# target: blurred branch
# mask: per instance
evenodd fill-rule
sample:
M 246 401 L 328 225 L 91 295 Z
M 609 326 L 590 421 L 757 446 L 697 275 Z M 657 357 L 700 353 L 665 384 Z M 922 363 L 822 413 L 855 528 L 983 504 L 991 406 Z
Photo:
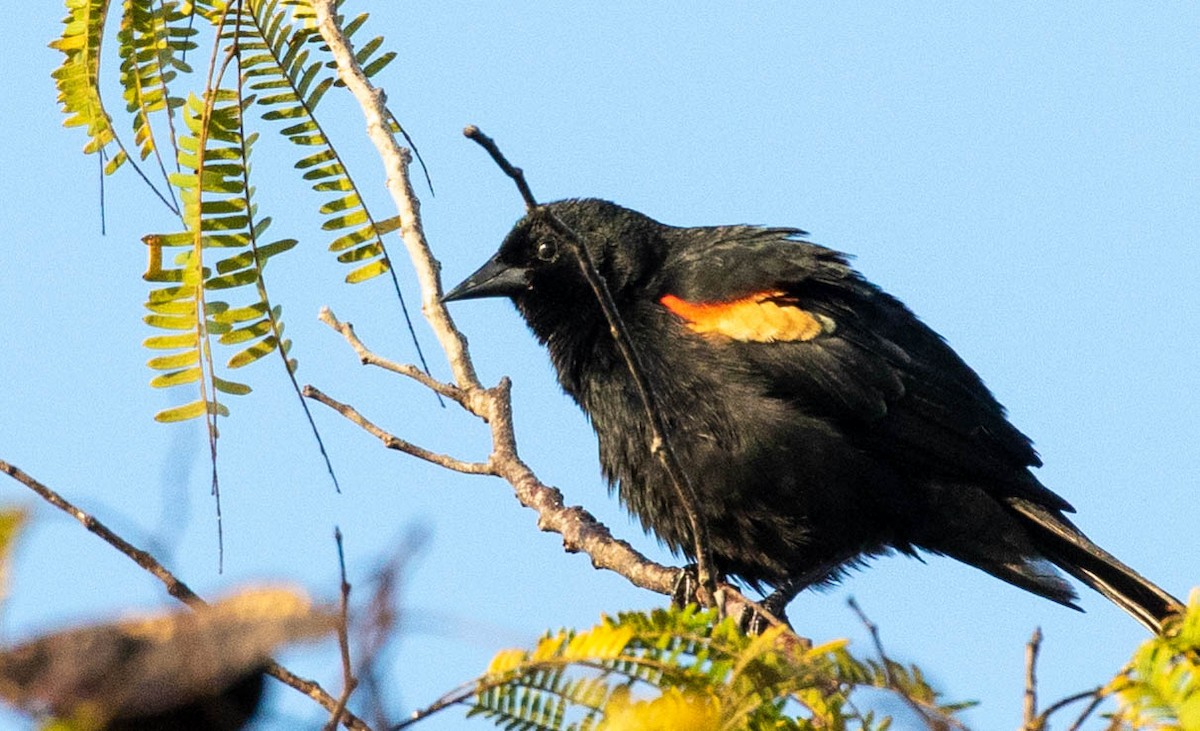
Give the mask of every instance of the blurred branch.
M 1038 715 L 1031 728 L 1040 731 L 1047 727 L 1050 716 L 1068 706 L 1084 700 L 1089 700 L 1082 713 L 1070 727 L 1068 731 L 1076 731 L 1101 702 L 1108 696 L 1105 685 L 1086 691 L 1074 694 L 1061 699 L 1050 705 Z
M 336 706 L 331 713 L 331 718 L 324 727 L 324 731 L 335 731 L 340 717 L 358 684 L 351 662 L 349 642 L 349 598 L 351 587 L 347 579 L 343 541 L 343 536 L 339 528 L 335 527 L 335 540 L 337 548 L 340 578 L 340 598 L 337 634 L 343 673 L 343 689 Z
M 428 537 L 424 528 L 408 528 L 385 557 L 381 557 L 368 579 L 370 596 L 356 624 L 357 674 L 360 681 L 360 702 L 370 709 L 372 718 L 377 728 L 390 728 L 394 725 L 389 720 L 385 692 L 392 684 L 380 681 L 379 668 L 387 663 L 382 658 L 393 640 L 403 633 L 402 621 L 404 616 L 396 601 L 401 582 L 408 574 L 408 565 L 422 549 Z
M 1041 727 L 1038 723 L 1036 665 L 1042 639 L 1040 627 L 1035 629 L 1026 646 L 1025 663 L 1025 687 L 1023 711 L 1023 731 L 1040 731 Z
M 1084 723 L 1106 698 L 1106 694 L 1097 691 L 1092 699 L 1072 725 L 1066 731 L 1079 731 L 1082 727 Z M 1120 728 L 1121 722 L 1121 714 L 1119 710 L 1113 714 L 1108 730 L 1113 731 Z
M 134 546 L 119 536 L 97 519 L 71 503 L 56 492 L 15 466 L 0 459 L 0 470 L 31 489 L 47 502 L 79 521 L 86 529 L 101 538 L 162 582 L 171 596 L 194 608 L 207 606 L 207 603 L 182 581 L 176 577 L 149 553 Z
M 207 607 L 208 603 L 168 570 L 149 553 L 130 544 L 94 517 L 71 503 L 56 492 L 15 466 L 0 459 L 0 470 L 31 489 L 47 502 L 76 519 L 86 528 L 125 555 L 164 584 L 170 595 L 195 609 Z M 302 678 L 272 660 L 265 669 L 268 674 L 305 694 L 331 712 L 338 708 L 338 701 L 330 695 L 316 682 Z M 369 731 L 369 726 L 350 712 L 343 709 L 340 716 L 341 723 L 347 728 L 357 731 Z
M 934 709 L 927 709 L 922 701 L 915 698 L 897 680 L 896 671 L 903 668 L 885 652 L 877 625 L 868 617 L 854 598 L 850 597 L 847 602 L 868 632 L 880 661 L 887 687 L 895 692 L 904 702 L 924 723 L 930 731 L 946 731 L 952 727 L 965 731 L 965 727 L 961 722 Z

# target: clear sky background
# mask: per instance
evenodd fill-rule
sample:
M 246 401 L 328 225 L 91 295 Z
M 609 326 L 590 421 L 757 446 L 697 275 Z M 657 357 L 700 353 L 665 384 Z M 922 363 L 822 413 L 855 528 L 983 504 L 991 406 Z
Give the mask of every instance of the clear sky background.
M 855 254 L 858 268 L 921 314 L 984 378 L 1046 459 L 1040 478 L 1078 507 L 1078 522 L 1096 541 L 1182 598 L 1200 579 L 1196 489 L 1200 482 L 1200 7 L 1192 3 L 994 4 L 687 4 L 351 3 L 401 55 L 378 79 L 431 168 L 437 196 L 421 188 L 426 231 L 452 285 L 489 256 L 523 208 L 514 188 L 459 130 L 479 123 L 525 171 L 539 199 L 601 195 L 675 225 L 755 223 L 804 227 L 816 242 Z M 402 633 L 389 658 L 390 699 L 398 716 L 479 673 L 501 647 L 531 644 L 547 627 L 591 625 L 604 612 L 659 606 L 665 601 L 564 552 L 499 480 L 451 475 L 391 451 L 318 404 L 313 407 L 344 489 L 335 495 L 298 406 L 271 358 L 252 368 L 253 395 L 233 400 L 220 442 L 226 569 L 220 574 L 204 437 L 200 425 L 162 426 L 151 415 L 185 396 L 148 388 L 143 234 L 173 226 L 127 171 L 107 187 L 107 236 L 100 236 L 96 159 L 81 157 L 82 133 L 62 128 L 50 77 L 62 9 L 57 3 L 15 3 L 8 10 L 0 158 L 0 457 L 24 468 L 164 560 L 205 597 L 266 578 L 296 582 L 320 598 L 337 597 L 333 525 L 343 529 L 351 578 L 364 596 L 369 571 L 410 530 L 428 535 L 404 577 Z M 844 600 L 853 595 L 878 625 L 891 655 L 921 664 L 949 698 L 983 701 L 967 718 L 979 729 L 1015 728 L 1020 719 L 1024 643 L 1037 625 L 1043 628 L 1042 695 L 1049 701 L 1109 678 L 1146 633 L 1133 620 L 1081 586 L 1083 615 L 1046 602 L 950 560 L 881 559 L 828 592 L 803 594 L 788 610 L 799 632 L 820 640 L 849 635 L 865 654 L 870 642 Z M 301 364 L 299 375 L 401 436 L 469 459 L 486 457 L 486 427 L 407 382 L 362 368 L 340 338 L 314 320 L 319 306 L 328 304 L 382 354 L 415 359 L 385 279 L 350 288 L 313 224 L 319 199 L 267 154 L 296 150 L 265 139 L 255 166 L 263 211 L 304 244 L 267 269 Z M 521 453 L 538 474 L 648 554 L 670 560 L 605 494 L 588 423 L 557 387 L 547 360 L 508 304 L 497 301 L 455 305 L 485 383 L 511 375 Z M 0 504 L 35 505 L 36 521 L 20 546 L 1 628 L 8 641 L 127 609 L 171 605 L 160 585 L 80 527 L 7 480 L 0 482 Z M 333 92 L 324 109 L 378 215 L 392 215 L 358 110 Z M 296 671 L 339 690 L 340 669 L 332 643 L 284 656 Z M 281 687 L 264 728 L 316 727 L 323 718 L 305 699 Z M 417 325 L 436 376 L 449 373 L 427 326 Z M 450 710 L 426 729 L 487 728 Z

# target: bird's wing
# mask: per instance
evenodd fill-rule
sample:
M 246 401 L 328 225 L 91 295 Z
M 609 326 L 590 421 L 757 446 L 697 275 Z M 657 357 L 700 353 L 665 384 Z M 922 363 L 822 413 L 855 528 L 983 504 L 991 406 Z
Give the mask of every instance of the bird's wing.
M 659 302 L 696 336 L 721 342 L 723 354 L 735 357 L 761 378 L 769 395 L 794 402 L 801 408 L 834 421 L 863 447 L 914 470 L 947 479 L 976 481 L 1055 509 L 1070 510 L 1069 504 L 1039 484 L 1025 468 L 1042 464 L 1028 438 L 1008 422 L 1004 410 L 971 368 L 935 333 L 898 301 L 854 272 L 840 253 L 794 240 L 793 232 L 775 229 L 725 229 L 735 232 L 688 250 L 667 263 Z

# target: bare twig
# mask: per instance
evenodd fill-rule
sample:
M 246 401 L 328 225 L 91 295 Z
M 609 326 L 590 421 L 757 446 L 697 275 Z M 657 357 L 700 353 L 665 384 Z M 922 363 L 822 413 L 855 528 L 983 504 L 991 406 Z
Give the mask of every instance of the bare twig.
M 608 528 L 579 506 L 565 506 L 561 491 L 540 481 L 516 454 L 512 428 L 508 380 L 503 380 L 496 388 L 481 393 L 484 397 L 467 399 L 471 410 L 492 425 L 494 449 L 487 463 L 460 462 L 443 455 L 433 455 L 454 463 L 442 466 L 473 474 L 488 474 L 500 477 L 511 484 L 520 503 L 538 512 L 538 529 L 562 534 L 564 547 L 569 553 L 584 552 L 590 557 L 595 568 L 616 571 L 639 587 L 669 596 L 678 579 L 681 569 L 664 566 L 648 559 L 624 541 L 614 538 Z M 351 407 L 337 402 L 309 385 L 305 394 L 328 405 L 393 448 L 399 449 L 399 440 L 368 421 Z
M 1039 719 L 1037 709 L 1037 690 L 1036 667 L 1040 646 L 1043 636 L 1039 626 L 1034 631 L 1026 646 L 1025 661 L 1025 687 L 1023 711 L 1023 731 L 1039 731 L 1043 727 L 1038 723 Z
M 913 712 L 917 714 L 931 731 L 942 731 L 951 727 L 964 728 L 960 722 L 942 713 L 932 712 L 926 708 L 896 683 L 892 670 L 898 663 L 890 658 L 885 651 L 880 637 L 878 625 L 871 621 L 854 598 L 850 597 L 847 602 L 869 633 L 883 669 L 886 683 L 889 689 L 893 690 Z
M 579 236 L 546 208 L 538 206 L 520 169 L 512 166 L 493 140 L 473 125 L 464 129 L 464 135 L 483 146 L 501 168 L 517 185 L 531 216 L 538 216 L 563 238 L 575 255 L 581 273 L 592 290 L 609 326 L 610 332 L 626 365 L 649 422 L 651 434 L 650 450 L 664 466 L 687 517 L 692 536 L 692 551 L 696 564 L 700 604 L 713 606 L 717 579 L 713 570 L 706 524 L 699 517 L 699 498 L 687 472 L 683 469 L 669 437 L 669 431 L 655 392 L 644 375 L 647 371 L 603 277 L 599 273 L 589 250 Z
M 419 205 L 408 174 L 412 154 L 400 145 L 391 132 L 385 93 L 371 84 L 357 61 L 346 37 L 336 20 L 335 0 L 313 0 L 312 5 L 320 35 L 329 48 L 336 64 L 339 77 L 358 102 L 366 119 L 368 136 L 376 148 L 387 174 L 386 185 L 396 207 L 400 220 L 400 232 L 413 264 L 422 295 L 422 312 L 434 331 L 447 357 L 456 381 L 461 388 L 482 388 L 467 352 L 466 340 L 454 325 L 446 308 L 441 301 L 442 291 L 439 274 L 440 267 L 430 250 L 424 235 L 419 216 Z
M 1095 706 L 1106 697 L 1106 686 L 1100 686 L 1095 688 L 1065 697 L 1049 705 L 1038 715 L 1034 728 L 1043 729 L 1047 727 L 1050 716 L 1068 706 L 1086 699 L 1092 700 L 1085 708 L 1084 715 L 1072 727 L 1077 728 L 1079 723 L 1094 710 Z
M 1066 731 L 1079 731 L 1083 724 L 1106 698 L 1108 696 L 1101 692 L 1097 692 L 1095 696 L 1083 710 L 1080 715 Z M 1119 713 L 1114 717 L 1112 729 L 1119 727 L 1119 721 L 1120 715 Z
M 477 693 L 479 684 L 475 679 L 453 689 L 442 696 L 426 707 L 412 711 L 409 717 L 392 726 L 388 731 L 400 731 L 450 707 L 462 703 Z
M 340 595 L 339 618 L 337 632 L 343 672 L 343 689 L 336 706 L 331 713 L 331 717 L 325 726 L 323 731 L 335 731 L 338 721 L 358 683 L 351 663 L 349 643 L 349 612 L 348 607 L 351 587 L 347 580 L 343 541 L 343 537 L 339 527 L 335 527 L 335 540 L 337 548 L 340 576 Z
M 485 134 L 476 125 L 468 125 L 463 132 L 466 137 L 474 141 L 486 150 L 501 170 L 515 183 L 529 213 L 533 213 L 539 205 L 534 197 L 521 169 L 513 166 L 502 153 L 493 139 Z
M 195 609 L 207 607 L 208 603 L 174 575 L 149 553 L 130 544 L 94 517 L 76 506 L 53 490 L 15 466 L 0 459 L 0 470 L 31 489 L 47 502 L 76 519 L 88 530 L 99 537 L 163 583 L 170 595 Z M 330 711 L 336 708 L 338 702 L 318 684 L 313 681 L 301 678 L 272 660 L 265 670 L 268 674 L 305 694 Z M 351 713 L 343 709 L 340 715 L 341 723 L 347 728 L 356 731 L 369 731 L 370 727 Z
M 848 606 L 853 610 L 863 625 L 868 631 L 877 654 L 881 659 L 885 676 L 885 680 L 889 687 L 896 686 L 891 672 L 892 662 L 884 650 L 878 627 L 864 612 L 854 597 L 849 597 L 847 601 Z
M 194 608 L 204 607 L 208 604 L 181 580 L 176 577 L 149 553 L 134 546 L 110 530 L 107 526 L 16 466 L 0 460 L 0 470 L 31 489 L 47 502 L 76 519 L 89 531 L 96 535 L 125 555 L 164 584 L 169 595 Z
M 452 384 L 444 383 L 433 378 L 415 365 L 398 363 L 378 355 L 367 349 L 355 333 L 351 323 L 339 321 L 329 307 L 322 307 L 317 318 L 338 332 L 351 346 L 359 357 L 361 364 L 372 365 L 410 378 L 438 393 L 466 406 L 467 395 L 465 391 Z
M 303 390 L 305 396 L 329 407 L 382 441 L 386 447 L 409 454 L 447 469 L 468 474 L 495 474 L 487 463 L 468 462 L 422 448 L 385 431 L 363 416 L 353 407 L 333 399 L 311 385 L 306 385 Z

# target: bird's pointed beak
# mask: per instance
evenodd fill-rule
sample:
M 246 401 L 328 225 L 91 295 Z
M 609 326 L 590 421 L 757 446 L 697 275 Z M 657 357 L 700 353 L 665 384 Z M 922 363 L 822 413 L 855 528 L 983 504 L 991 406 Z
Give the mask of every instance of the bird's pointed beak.
M 493 257 L 475 272 L 443 296 L 441 301 L 446 302 L 486 297 L 513 296 L 520 293 L 528 288 L 527 270 L 522 267 L 509 265 Z

